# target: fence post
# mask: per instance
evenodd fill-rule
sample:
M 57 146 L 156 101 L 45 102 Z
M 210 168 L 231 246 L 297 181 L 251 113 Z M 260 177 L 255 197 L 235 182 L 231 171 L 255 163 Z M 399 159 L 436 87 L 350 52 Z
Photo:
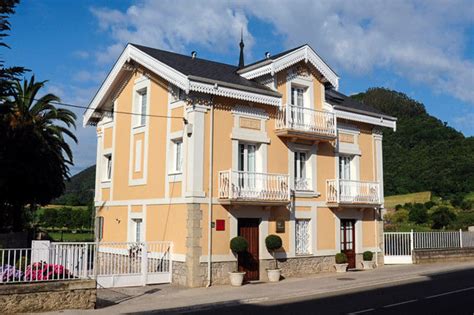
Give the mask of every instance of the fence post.
M 411 253 L 413 256 L 414 246 L 414 232 L 412 228 L 410 235 L 410 245 Z
M 88 275 L 88 244 L 86 243 L 83 244 L 82 253 L 82 258 L 83 278 L 86 279 L 87 279 Z
M 460 244 L 460 248 L 463 248 L 463 244 L 462 233 L 462 229 L 459 229 L 459 236 Z
M 142 279 L 142 285 L 145 286 L 146 286 L 147 282 L 148 264 L 148 253 L 147 242 L 145 242 L 143 243 L 141 259 Z
M 168 254 L 169 268 L 169 273 L 170 277 L 169 282 L 172 283 L 173 271 L 173 256 L 174 244 L 172 241 L 170 244 L 170 250 Z

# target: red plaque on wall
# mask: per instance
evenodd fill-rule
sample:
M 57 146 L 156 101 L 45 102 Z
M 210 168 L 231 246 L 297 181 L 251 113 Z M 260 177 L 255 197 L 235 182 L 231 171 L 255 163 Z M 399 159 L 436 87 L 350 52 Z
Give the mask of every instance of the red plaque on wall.
M 216 231 L 224 231 L 225 229 L 225 220 L 216 220 Z

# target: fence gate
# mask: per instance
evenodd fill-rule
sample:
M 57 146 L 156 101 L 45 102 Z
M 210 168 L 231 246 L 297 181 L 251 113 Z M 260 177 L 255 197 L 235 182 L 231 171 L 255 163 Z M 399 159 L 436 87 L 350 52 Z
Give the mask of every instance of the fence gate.
M 172 279 L 172 263 L 171 258 L 172 242 L 160 241 L 162 242 L 117 242 L 97 243 L 93 242 L 87 243 L 51 243 L 50 261 L 60 263 L 75 274 L 79 274 L 83 277 L 96 278 L 98 286 L 106 288 L 118 287 L 139 286 L 149 284 L 170 283 Z
M 412 257 L 413 245 L 414 247 L 413 238 L 413 232 L 384 232 L 384 264 L 409 264 L 413 263 Z

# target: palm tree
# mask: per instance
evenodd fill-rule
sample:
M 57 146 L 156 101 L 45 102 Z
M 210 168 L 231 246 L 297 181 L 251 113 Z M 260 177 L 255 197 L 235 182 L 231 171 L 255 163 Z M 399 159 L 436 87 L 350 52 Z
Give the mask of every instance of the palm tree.
M 71 149 L 65 138 L 68 138 L 77 144 L 77 139 L 70 129 L 75 127 L 76 115 L 70 110 L 56 107 L 55 103 L 60 102 L 60 98 L 50 93 L 40 97 L 37 95 L 45 85 L 45 81 L 36 83 L 33 75 L 30 80 L 16 81 L 12 84 L 11 97 L 6 99 L 1 105 L 0 118 L 2 137 L 0 141 L 0 168 L 7 171 L 0 174 L 0 206 L 8 211 L 4 211 L 15 231 L 21 229 L 25 213 L 25 206 L 29 205 L 33 211 L 37 204 L 46 204 L 61 194 L 64 189 L 64 181 L 70 177 L 69 166 L 73 164 L 73 157 Z

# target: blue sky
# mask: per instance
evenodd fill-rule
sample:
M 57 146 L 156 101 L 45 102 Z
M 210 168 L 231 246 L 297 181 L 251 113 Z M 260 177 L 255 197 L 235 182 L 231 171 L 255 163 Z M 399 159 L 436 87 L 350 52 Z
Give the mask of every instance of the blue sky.
M 335 0 L 307 1 L 243 0 L 236 2 L 214 0 L 202 1 L 163 0 L 159 1 L 97 1 L 23 0 L 11 20 L 12 32 L 7 42 L 13 49 L 1 51 L 8 65 L 20 65 L 29 68 L 38 80 L 48 80 L 47 90 L 57 94 L 66 102 L 86 106 L 127 42 L 133 42 L 187 54 L 194 50 L 198 51 L 198 57 L 234 64 L 238 63 L 238 44 L 241 27 L 244 31 L 246 63 L 261 59 L 267 50 L 274 54 L 303 43 L 309 43 L 330 65 L 340 75 L 340 90 L 347 94 L 363 91 L 370 87 L 381 86 L 400 91 L 425 104 L 428 112 L 469 136 L 474 135 L 474 1 L 449 1 L 438 0 L 420 1 L 404 0 L 385 2 L 374 0 L 351 2 Z M 75 163 L 72 174 L 95 163 L 96 141 L 94 127 L 82 128 L 82 111 L 77 109 L 79 146 L 74 145 Z

